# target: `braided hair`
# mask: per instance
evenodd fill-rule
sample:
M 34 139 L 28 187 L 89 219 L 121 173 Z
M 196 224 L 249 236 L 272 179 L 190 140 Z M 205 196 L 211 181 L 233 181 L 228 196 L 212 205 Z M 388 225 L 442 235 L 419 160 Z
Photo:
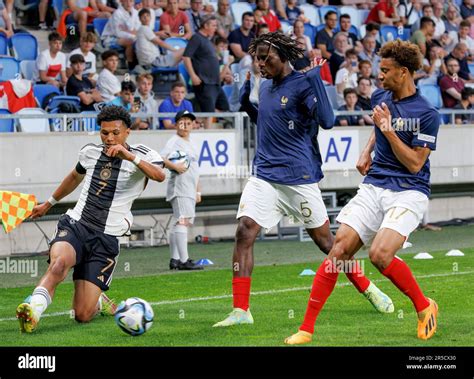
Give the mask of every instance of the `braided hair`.
M 263 45 L 275 48 L 281 61 L 284 62 L 288 61 L 291 62 L 304 57 L 304 50 L 298 46 L 297 41 L 286 35 L 279 32 L 269 32 L 261 35 L 253 39 L 249 46 L 248 51 L 252 56 L 254 56 L 259 45 Z

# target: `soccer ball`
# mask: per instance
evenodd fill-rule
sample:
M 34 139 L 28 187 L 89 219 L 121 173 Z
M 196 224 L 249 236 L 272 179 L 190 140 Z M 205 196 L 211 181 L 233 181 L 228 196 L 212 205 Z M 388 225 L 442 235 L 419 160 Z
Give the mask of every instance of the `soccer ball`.
M 153 323 L 154 313 L 149 303 L 141 298 L 136 297 L 132 297 L 120 303 L 114 315 L 116 324 L 126 333 L 135 336 L 143 334 L 150 329 Z
M 186 168 L 189 168 L 190 164 L 190 160 L 188 154 L 182 151 L 177 150 L 173 152 L 168 156 L 168 160 L 172 162 L 173 163 L 184 163 Z M 171 170 L 171 171 L 176 172 L 175 170 Z

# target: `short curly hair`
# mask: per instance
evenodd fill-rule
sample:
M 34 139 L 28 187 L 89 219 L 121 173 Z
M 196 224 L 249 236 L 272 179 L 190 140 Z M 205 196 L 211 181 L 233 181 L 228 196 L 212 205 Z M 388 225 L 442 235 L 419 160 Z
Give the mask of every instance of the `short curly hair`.
M 408 41 L 402 41 L 398 39 L 397 40 L 391 41 L 387 43 L 379 50 L 379 54 L 381 58 L 392 58 L 399 66 L 407 68 L 411 74 L 421 68 L 423 59 L 422 53 L 417 45 L 412 43 Z
M 103 108 L 100 112 L 97 118 L 97 123 L 101 126 L 101 122 L 117 121 L 119 120 L 123 122 L 127 128 L 131 127 L 132 123 L 130 115 L 126 109 L 119 106 L 111 105 Z

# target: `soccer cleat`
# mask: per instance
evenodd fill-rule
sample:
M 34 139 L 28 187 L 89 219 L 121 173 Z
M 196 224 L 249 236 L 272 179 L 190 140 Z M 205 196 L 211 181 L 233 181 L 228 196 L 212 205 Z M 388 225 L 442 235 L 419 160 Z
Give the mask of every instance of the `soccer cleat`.
M 234 308 L 232 312 L 229 314 L 227 318 L 213 325 L 213 327 L 225 327 L 234 325 L 245 324 L 251 324 L 255 323 L 249 309 L 246 312 L 242 309 L 238 308 Z
M 203 270 L 203 266 L 197 265 L 193 260 L 189 259 L 187 261 L 183 263 L 180 260 L 178 266 L 178 270 Z
M 426 340 L 432 337 L 436 331 L 437 327 L 437 323 L 438 307 L 437 303 L 433 300 L 428 298 L 430 305 L 423 311 L 419 312 L 418 317 L 418 338 Z
M 291 336 L 286 338 L 284 342 L 285 344 L 290 345 L 298 345 L 310 343 L 312 340 L 312 334 L 304 331 L 299 330 L 299 331 Z
M 169 267 L 170 270 L 178 270 L 179 264 L 180 263 L 179 259 L 175 259 L 171 258 L 170 260 Z
M 100 308 L 99 311 L 102 316 L 112 316 L 116 313 L 117 306 L 112 298 L 111 300 L 105 293 L 101 293 L 99 300 L 99 304 Z
M 363 293 L 364 295 L 379 313 L 390 313 L 394 312 L 394 306 L 392 301 L 390 297 L 384 293 L 377 287 L 371 282 L 367 290 Z
M 39 320 L 36 316 L 31 305 L 28 303 L 22 303 L 17 307 L 16 312 L 16 316 L 19 321 L 20 325 L 20 332 L 32 333 L 36 328 L 38 324 Z

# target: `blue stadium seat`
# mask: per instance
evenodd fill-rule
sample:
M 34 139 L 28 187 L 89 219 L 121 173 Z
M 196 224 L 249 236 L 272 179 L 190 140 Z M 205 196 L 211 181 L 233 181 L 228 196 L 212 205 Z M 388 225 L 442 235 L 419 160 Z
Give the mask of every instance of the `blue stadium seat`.
M 317 34 L 317 33 L 325 28 L 325 24 L 321 24 L 319 25 L 314 28 L 315 32 L 315 37 Z
M 310 39 L 312 45 L 314 46 L 315 38 L 316 34 L 316 30 L 315 29 L 311 24 L 305 23 L 304 26 L 304 35 L 308 36 Z
M 56 13 L 57 17 L 61 17 L 63 10 L 63 0 L 52 0 L 52 4 L 53 8 Z
M 43 100 L 50 94 L 55 93 L 60 96 L 60 92 L 58 88 L 52 85 L 48 84 L 35 84 L 33 88 L 34 94 L 35 97 L 38 103 L 39 107 L 42 107 Z
M 19 33 L 13 35 L 10 39 L 10 43 L 13 51 L 13 55 L 18 61 L 29 60 L 36 60 L 38 53 L 38 42 L 36 38 L 32 34 L 26 33 Z
M 4 133 L 13 132 L 15 131 L 14 123 L 14 119 L 0 119 L 0 133 Z M 0 114 L 11 114 L 11 112 L 6 109 L 0 109 Z
M 354 34 L 359 38 L 359 32 L 358 28 L 353 25 L 351 25 L 350 32 Z M 335 30 L 336 34 L 338 32 L 340 32 L 340 26 L 339 23 Z
M 236 2 L 231 4 L 231 11 L 234 18 L 235 25 L 236 24 L 239 28 L 241 25 L 242 17 L 243 13 L 248 12 L 253 12 L 252 8 L 250 4 L 246 2 Z M 217 13 L 217 8 L 216 11 Z
M 284 34 L 291 34 L 292 30 L 293 32 L 293 27 L 291 23 L 289 21 L 285 20 L 280 20 L 280 25 L 281 23 L 282 30 Z
M 20 68 L 19 63 L 15 58 L 6 56 L 2 56 L 1 58 L 0 56 L 0 82 L 7 81 L 13 79 L 19 78 Z
M 319 8 L 319 12 L 321 23 L 324 23 L 325 21 L 324 16 L 325 18 L 326 13 L 327 13 L 330 11 L 335 11 L 337 14 L 338 19 L 339 19 L 340 13 L 339 8 L 335 6 L 327 5 L 329 6 L 322 6 Z
M 95 18 L 93 21 L 94 30 L 96 31 L 99 36 L 100 37 L 101 37 L 107 23 L 109 19 L 105 18 Z
M 182 76 L 188 92 L 192 92 L 193 91 L 192 84 L 190 80 L 190 76 L 186 69 L 186 68 L 183 62 L 180 62 L 178 66 L 178 70 L 181 75 Z
M 180 48 L 184 48 L 186 47 L 188 42 L 186 39 L 177 37 L 169 37 L 171 38 L 167 38 L 163 41 L 170 45 L 176 49 Z
M 226 96 L 228 101 L 230 102 L 231 97 L 233 89 L 233 85 L 223 85 L 222 88 Z
M 302 4 L 301 3 L 300 8 L 304 13 L 305 17 L 309 19 L 311 25 L 316 26 L 321 24 L 321 22 L 318 10 L 314 5 L 310 4 Z
M 20 72 L 23 78 L 29 80 L 33 80 L 35 67 L 36 67 L 36 60 L 22 60 L 20 63 Z
M 18 118 L 18 131 L 25 133 L 45 133 L 50 132 L 50 124 L 48 118 L 39 118 L 35 119 L 31 118 Z M 23 108 L 15 114 L 20 115 L 37 115 L 42 116 L 46 114 L 44 110 L 40 108 Z
M 469 66 L 469 71 L 473 76 L 474 74 L 474 63 L 471 63 L 467 66 Z
M 359 14 L 359 17 L 361 25 L 361 26 L 366 23 L 365 22 L 370 12 L 370 10 L 366 9 L 360 9 L 358 10 Z
M 388 42 L 386 41 L 394 40 L 398 38 L 403 39 L 404 33 L 404 29 L 400 35 L 400 29 L 397 27 L 389 25 L 382 25 L 380 29 L 380 34 L 383 42 Z
M 156 32 L 160 30 L 160 19 L 158 18 L 155 19 L 154 31 Z
M 338 98 L 336 88 L 336 86 L 325 86 L 325 89 L 329 99 L 332 105 L 333 110 L 337 110 L 339 106 L 338 105 Z
M 438 85 L 426 84 L 428 85 L 420 85 L 419 88 L 420 94 L 426 98 L 432 105 L 438 109 L 443 107 L 443 106 L 440 89 Z
M 70 96 L 61 95 L 53 97 L 50 101 L 49 100 L 48 107 L 49 109 L 53 109 L 58 107 L 60 103 L 69 103 L 74 105 L 78 107 L 80 107 L 80 98 L 77 96 Z
M 0 55 L 11 55 L 9 54 L 8 43 L 8 39 L 4 34 L 0 33 Z

